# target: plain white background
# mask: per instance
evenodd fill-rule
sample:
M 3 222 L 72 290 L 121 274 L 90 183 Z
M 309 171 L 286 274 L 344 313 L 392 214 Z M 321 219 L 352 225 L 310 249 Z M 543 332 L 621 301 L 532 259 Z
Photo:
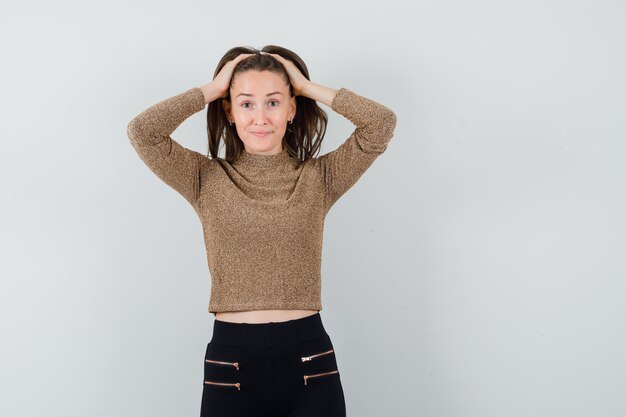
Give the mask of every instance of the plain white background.
M 328 213 L 324 239 L 322 317 L 335 346 L 350 416 L 492 417 L 626 416 L 626 251 L 626 143 L 625 5 L 618 1 L 354 1 L 334 2 L 73 1 L 2 1 L 0 17 L 2 51 L 0 172 L 2 180 L 0 291 L 0 416 L 198 416 L 202 388 L 203 358 L 214 320 L 207 310 L 210 282 L 200 224 L 191 206 L 144 166 L 126 138 L 126 124 L 148 105 L 210 81 L 220 57 L 232 46 L 277 44 L 296 51 L 307 64 L 313 81 L 336 88 L 345 87 L 394 109 L 399 121 L 389 148 Z M 207 153 L 204 110 L 188 119 L 172 136 L 186 147 Z M 355 127 L 324 105 L 330 119 L 322 154 L 337 148 Z

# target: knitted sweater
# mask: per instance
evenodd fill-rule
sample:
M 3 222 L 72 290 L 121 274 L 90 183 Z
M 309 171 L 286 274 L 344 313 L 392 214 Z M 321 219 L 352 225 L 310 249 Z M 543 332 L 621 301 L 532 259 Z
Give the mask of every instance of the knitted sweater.
M 396 114 L 389 108 L 344 88 L 340 89 L 331 103 L 331 108 L 351 121 L 356 127 L 350 136 L 335 150 L 303 162 L 289 155 L 285 150 L 275 155 L 252 154 L 245 151 L 232 164 L 221 158 L 212 158 L 182 146 L 170 136 L 183 121 L 206 107 L 203 91 L 196 87 L 150 106 L 131 120 L 126 129 L 130 142 L 141 159 L 160 179 L 180 194 L 193 206 L 202 224 L 211 283 L 208 313 L 269 309 L 300 309 L 321 310 L 321 260 L 324 219 L 330 208 L 362 175 L 379 155 L 385 151 L 396 127 Z

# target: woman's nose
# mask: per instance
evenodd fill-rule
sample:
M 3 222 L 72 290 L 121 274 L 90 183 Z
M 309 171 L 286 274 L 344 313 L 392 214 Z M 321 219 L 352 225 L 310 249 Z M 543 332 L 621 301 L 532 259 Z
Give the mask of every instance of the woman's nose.
M 263 109 L 259 109 L 255 111 L 255 113 L 254 120 L 255 118 L 255 123 L 260 124 L 265 124 L 266 120 L 266 116 L 264 111 Z

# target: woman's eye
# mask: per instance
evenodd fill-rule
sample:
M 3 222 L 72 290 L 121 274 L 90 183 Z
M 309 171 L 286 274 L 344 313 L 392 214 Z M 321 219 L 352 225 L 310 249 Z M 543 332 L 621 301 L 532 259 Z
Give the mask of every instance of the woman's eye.
M 279 102 L 277 100 L 273 100 L 269 102 L 272 103 L 276 103 L 276 106 L 270 106 L 273 107 L 277 107 L 278 104 L 279 106 Z M 244 108 L 249 108 L 245 106 L 248 104 L 252 104 L 248 102 L 245 102 L 240 105 Z

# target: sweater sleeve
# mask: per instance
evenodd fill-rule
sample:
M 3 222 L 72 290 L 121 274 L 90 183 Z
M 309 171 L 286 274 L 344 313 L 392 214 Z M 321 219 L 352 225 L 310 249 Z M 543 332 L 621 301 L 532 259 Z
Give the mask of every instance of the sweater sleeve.
M 149 107 L 132 119 L 127 127 L 127 133 L 131 143 L 138 155 L 148 167 L 152 171 L 164 182 L 179 193 L 194 207 L 199 195 L 201 158 L 207 158 L 200 153 L 184 147 L 174 140 L 170 136 L 182 122 L 193 114 L 202 110 L 206 105 L 204 96 L 201 90 L 196 87 L 159 102 Z
M 331 108 L 351 121 L 356 127 L 348 139 L 336 149 L 319 157 L 320 165 L 325 188 L 325 214 L 332 206 L 345 192 L 349 190 L 372 164 L 375 159 L 386 150 L 387 146 L 393 135 L 397 120 L 394 112 L 381 104 L 353 92 L 345 88 L 341 88 L 335 96 L 331 104 Z

